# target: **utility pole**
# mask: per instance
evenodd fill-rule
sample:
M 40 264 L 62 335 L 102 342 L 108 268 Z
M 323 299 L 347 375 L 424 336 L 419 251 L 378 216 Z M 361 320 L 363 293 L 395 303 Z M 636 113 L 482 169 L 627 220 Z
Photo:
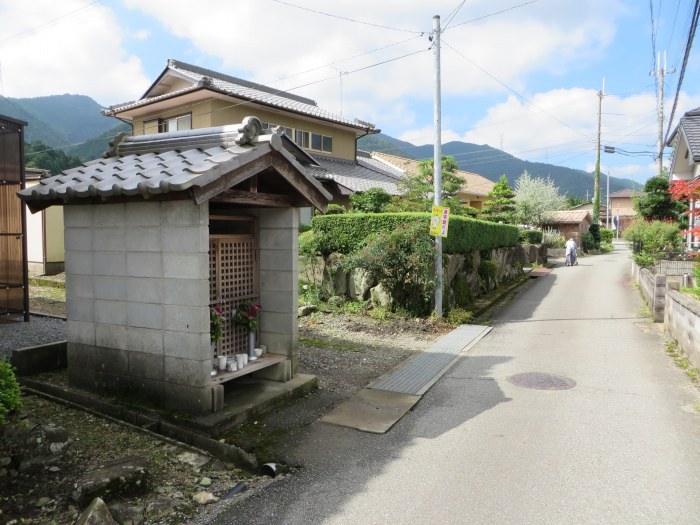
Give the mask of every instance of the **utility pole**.
M 434 205 L 441 206 L 442 178 L 441 139 L 441 85 L 440 62 L 440 16 L 436 14 L 433 18 L 433 29 L 432 38 L 433 44 L 435 65 L 434 72 L 435 76 L 434 89 L 434 132 L 435 136 L 434 147 Z M 442 254 L 442 236 L 435 237 L 436 252 L 435 259 L 436 284 L 435 295 L 435 305 L 434 312 L 436 317 L 442 317 L 443 313 L 442 305 L 443 299 L 443 277 Z
M 607 171 L 607 176 L 606 199 L 606 225 L 605 227 L 609 229 L 610 227 L 610 199 L 609 195 L 610 187 L 610 177 L 609 168 L 605 171 Z
M 659 176 L 662 176 L 663 172 L 663 155 L 664 143 L 663 138 L 664 116 L 664 79 L 666 74 L 675 73 L 675 68 L 668 72 L 666 69 L 666 54 L 664 51 L 664 62 L 663 67 L 661 67 L 660 58 L 660 52 L 657 56 L 657 69 L 649 74 L 658 78 L 657 101 L 658 127 L 657 150 L 657 155 L 656 162 Z
M 600 165 L 601 131 L 602 101 L 604 95 L 605 82 L 603 78 L 603 83 L 602 90 L 598 91 L 599 104 L 598 105 L 598 121 L 597 130 L 596 153 L 596 158 L 594 178 L 593 214 L 593 224 L 599 224 L 600 192 Z

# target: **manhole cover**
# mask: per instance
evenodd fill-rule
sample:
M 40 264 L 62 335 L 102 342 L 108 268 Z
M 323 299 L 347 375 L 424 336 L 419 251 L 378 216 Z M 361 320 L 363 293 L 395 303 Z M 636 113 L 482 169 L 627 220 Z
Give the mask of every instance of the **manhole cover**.
M 575 381 L 566 377 L 545 373 L 532 372 L 516 374 L 507 378 L 508 381 L 517 386 L 528 388 L 546 390 L 559 390 L 570 389 L 576 385 Z

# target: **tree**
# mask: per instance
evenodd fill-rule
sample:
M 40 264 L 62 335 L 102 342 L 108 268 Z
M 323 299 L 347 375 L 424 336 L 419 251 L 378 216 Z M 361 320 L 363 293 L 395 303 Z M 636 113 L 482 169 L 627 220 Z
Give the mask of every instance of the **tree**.
M 356 193 L 350 196 L 350 201 L 354 211 L 362 213 L 380 213 L 385 211 L 387 206 L 391 200 L 391 196 L 387 192 L 380 188 L 371 188 L 361 193 Z
M 548 178 L 544 179 L 531 177 L 527 171 L 524 171 L 520 178 L 516 181 L 515 190 L 516 215 L 519 221 L 524 224 L 540 226 L 548 222 L 548 214 L 552 211 L 561 210 L 566 208 L 566 198 L 558 193 L 558 189 L 554 184 L 552 180 Z
M 700 227 L 694 227 L 695 221 L 695 217 L 697 216 L 696 203 L 700 203 L 700 180 L 677 180 L 671 182 L 669 186 L 669 192 L 673 199 L 685 205 L 687 209 L 685 213 L 689 215 L 690 228 L 686 231 L 681 232 L 684 234 L 691 234 L 691 238 L 700 237 Z
M 482 208 L 481 218 L 489 221 L 510 224 L 515 222 L 515 211 L 516 209 L 514 200 L 515 194 L 512 188 L 508 185 L 508 181 L 505 175 L 503 175 L 488 194 L 489 197 L 493 197 L 493 199 L 485 201 Z
M 567 205 L 568 209 L 571 209 L 576 207 L 587 203 L 586 199 L 579 197 L 569 195 L 566 198 Z
M 634 206 L 636 211 L 647 221 L 661 220 L 668 220 L 679 221 L 688 207 L 685 204 L 673 198 L 670 192 L 670 186 L 666 176 L 662 175 L 658 175 L 647 180 L 644 187 L 645 195 L 638 197 L 634 200 Z
M 398 184 L 401 194 L 401 198 L 395 202 L 395 208 L 407 211 L 430 211 L 433 204 L 434 182 L 433 160 L 420 161 L 418 174 L 401 179 Z M 456 196 L 464 184 L 465 180 L 454 172 L 459 168 L 454 158 L 449 156 L 442 156 L 442 190 L 441 194 L 442 200 L 442 205 L 450 208 L 451 213 L 458 215 L 464 213 L 461 203 Z
M 50 171 L 52 175 L 56 175 L 67 169 L 73 168 L 82 164 L 81 160 L 77 156 L 68 155 L 63 151 L 59 149 L 55 149 L 48 146 L 40 141 L 36 141 L 25 145 L 25 158 L 26 166 L 32 168 L 45 169 Z

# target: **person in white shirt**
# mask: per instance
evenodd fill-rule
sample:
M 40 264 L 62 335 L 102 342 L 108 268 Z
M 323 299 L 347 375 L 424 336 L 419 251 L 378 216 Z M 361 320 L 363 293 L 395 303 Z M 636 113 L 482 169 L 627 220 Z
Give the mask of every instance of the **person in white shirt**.
M 577 245 L 572 236 L 565 244 L 566 252 L 566 265 L 569 266 L 577 265 L 577 255 L 576 251 L 577 249 Z

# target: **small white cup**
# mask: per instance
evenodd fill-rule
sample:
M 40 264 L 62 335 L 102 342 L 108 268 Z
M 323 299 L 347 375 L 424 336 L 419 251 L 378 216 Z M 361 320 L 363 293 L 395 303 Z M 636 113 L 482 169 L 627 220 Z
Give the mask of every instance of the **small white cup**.
M 227 362 L 227 356 L 223 355 L 218 357 L 218 366 L 220 370 L 226 370 Z
M 254 355 L 258 358 L 262 355 L 263 351 L 262 348 L 255 348 L 254 351 Z
M 237 371 L 238 367 L 237 364 L 237 360 L 233 359 L 229 360 L 228 359 L 226 366 L 226 370 L 230 372 Z
M 247 357 L 243 354 L 237 354 L 236 356 L 237 368 L 240 369 L 245 365 L 244 358 Z

